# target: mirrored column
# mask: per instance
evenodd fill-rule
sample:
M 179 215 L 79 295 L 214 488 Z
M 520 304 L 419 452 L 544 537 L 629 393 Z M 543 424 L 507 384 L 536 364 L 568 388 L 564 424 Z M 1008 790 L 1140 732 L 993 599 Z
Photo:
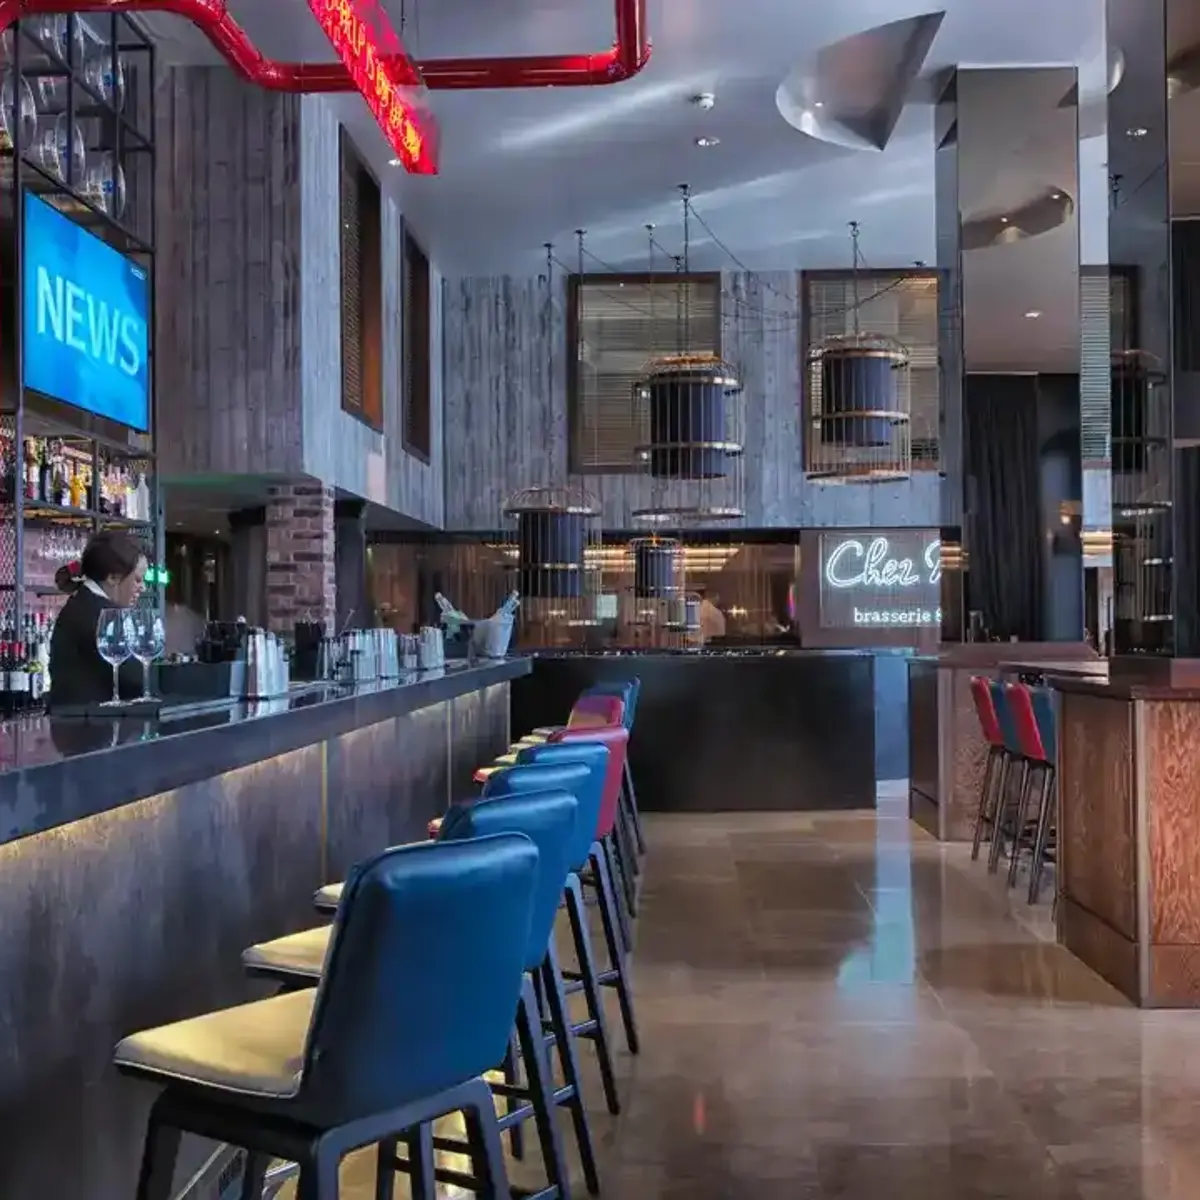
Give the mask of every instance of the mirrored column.
M 947 472 L 945 513 L 961 510 L 966 568 L 965 604 L 974 634 L 1023 641 L 1080 640 L 1083 634 L 1082 501 L 1080 398 L 1079 135 L 1077 74 L 1074 68 L 958 69 L 939 106 L 937 179 L 939 268 L 958 268 L 959 320 L 956 337 L 948 315 L 943 338 L 945 433 L 954 436 L 950 418 L 956 414 L 961 448 L 957 477 Z

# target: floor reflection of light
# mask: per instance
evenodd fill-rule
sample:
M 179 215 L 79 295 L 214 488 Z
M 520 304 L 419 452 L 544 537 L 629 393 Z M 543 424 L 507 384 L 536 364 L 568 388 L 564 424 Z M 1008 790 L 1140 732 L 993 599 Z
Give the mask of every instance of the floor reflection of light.
M 851 989 L 869 983 L 912 984 L 916 977 L 916 953 L 913 908 L 911 852 L 906 810 L 893 816 L 885 800 L 877 807 L 874 890 L 869 899 L 872 910 L 872 927 L 868 944 L 856 948 L 838 965 L 837 980 L 838 988 Z

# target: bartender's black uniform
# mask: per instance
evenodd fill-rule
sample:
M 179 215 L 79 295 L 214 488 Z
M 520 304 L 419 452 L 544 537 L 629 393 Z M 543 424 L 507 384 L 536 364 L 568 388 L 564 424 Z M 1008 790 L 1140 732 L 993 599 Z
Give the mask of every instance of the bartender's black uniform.
M 51 708 L 89 705 L 112 700 L 112 666 L 102 658 L 97 647 L 97 625 L 104 609 L 114 607 L 111 603 L 85 586 L 80 586 L 65 603 L 55 623 L 50 645 Z M 142 665 L 131 657 L 120 665 L 118 679 L 121 699 L 134 699 L 142 694 Z

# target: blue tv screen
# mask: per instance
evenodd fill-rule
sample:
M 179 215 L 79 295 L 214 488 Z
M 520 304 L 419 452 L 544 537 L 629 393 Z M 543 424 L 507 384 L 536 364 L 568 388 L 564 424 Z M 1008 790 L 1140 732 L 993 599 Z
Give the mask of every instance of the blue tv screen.
M 24 387 L 140 431 L 149 429 L 148 343 L 149 285 L 147 271 L 31 192 L 24 193 L 23 369 Z

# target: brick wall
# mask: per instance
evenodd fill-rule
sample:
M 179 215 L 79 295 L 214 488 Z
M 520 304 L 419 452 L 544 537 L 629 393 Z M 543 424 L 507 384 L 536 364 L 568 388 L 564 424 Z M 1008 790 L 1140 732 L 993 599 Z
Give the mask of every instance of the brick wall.
M 270 489 L 266 507 L 267 560 L 266 565 L 266 598 L 267 628 L 277 632 L 290 632 L 296 621 L 324 621 L 327 632 L 333 632 L 336 612 L 334 503 L 333 490 L 316 482 L 277 485 Z

